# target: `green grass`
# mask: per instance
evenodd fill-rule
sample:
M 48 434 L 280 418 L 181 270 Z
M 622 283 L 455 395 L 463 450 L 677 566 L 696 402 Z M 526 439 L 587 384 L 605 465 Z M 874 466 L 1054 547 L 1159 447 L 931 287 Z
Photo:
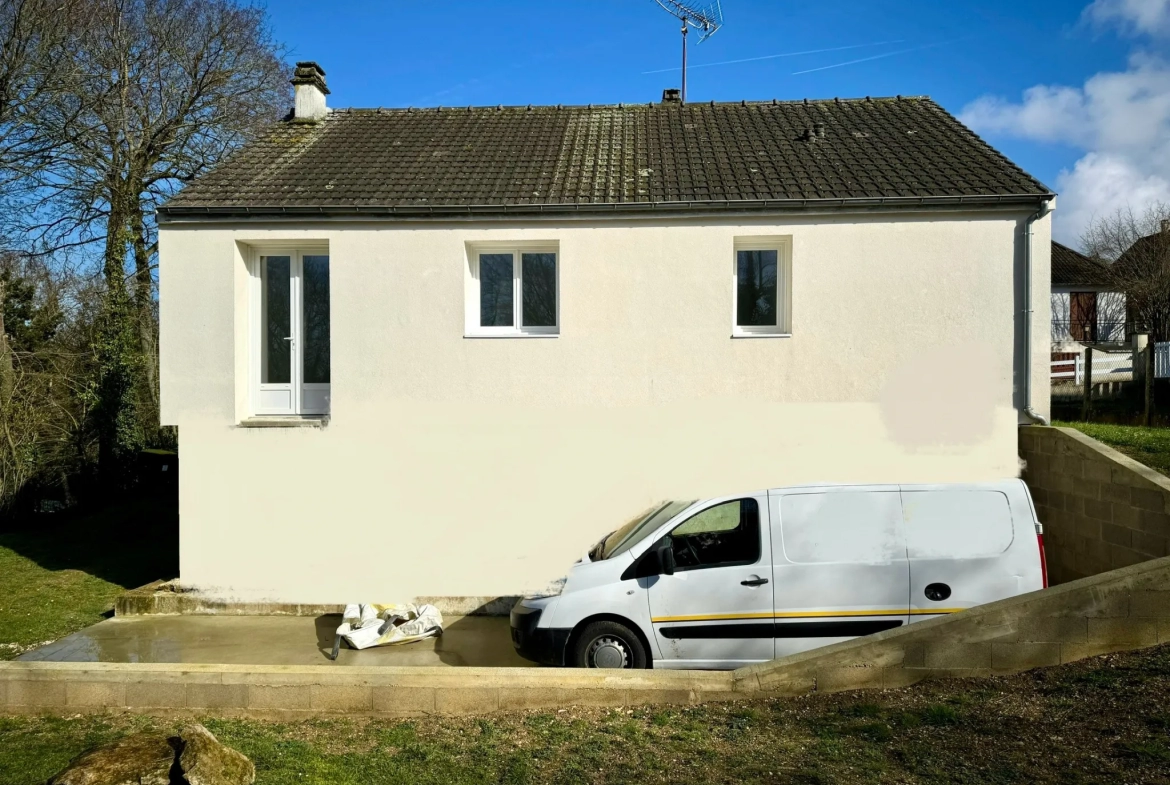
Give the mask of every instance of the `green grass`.
M 71 516 L 19 531 L 0 533 L 0 660 L 14 659 L 26 650 L 57 639 L 102 620 L 112 609 L 114 600 L 122 591 L 177 574 L 177 516 L 173 499 L 151 498 L 127 502 L 90 514 Z
M 281 722 L 205 717 L 200 720 L 223 742 L 247 755 L 257 765 L 257 785 L 315 785 L 523 783 L 847 783 L 1165 782 L 1170 745 L 1165 706 L 1170 702 L 1170 645 L 1000 678 L 930 682 L 899 690 L 676 707 L 570 708 L 459 718 L 423 717 L 406 721 L 336 718 Z M 82 751 L 138 730 L 175 732 L 183 721 L 126 715 L 80 715 L 72 717 L 0 717 L 0 784 L 40 785 Z
M 1163 474 L 1170 476 L 1170 428 L 1149 427 L 1079 422 L 1055 421 L 1054 425 L 1076 429 Z

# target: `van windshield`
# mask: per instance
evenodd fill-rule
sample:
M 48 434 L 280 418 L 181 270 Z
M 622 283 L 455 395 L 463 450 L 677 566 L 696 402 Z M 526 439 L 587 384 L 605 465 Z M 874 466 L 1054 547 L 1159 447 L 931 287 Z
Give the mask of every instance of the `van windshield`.
M 596 560 L 605 560 L 629 550 L 657 527 L 694 503 L 694 501 L 666 501 L 652 508 L 649 513 L 635 518 L 627 523 L 603 540 L 597 553 Z

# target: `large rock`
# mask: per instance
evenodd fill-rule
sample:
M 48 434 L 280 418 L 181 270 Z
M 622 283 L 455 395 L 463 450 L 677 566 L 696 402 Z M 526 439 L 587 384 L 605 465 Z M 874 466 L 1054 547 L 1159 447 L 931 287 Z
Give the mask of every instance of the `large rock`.
M 172 769 L 175 765 L 178 741 L 161 734 L 140 733 L 128 736 L 108 745 L 91 750 L 75 758 L 66 769 L 56 775 L 49 781 L 50 785 L 170 785 Z
M 255 778 L 255 766 L 242 754 L 223 745 L 202 725 L 194 724 L 184 728 L 178 736 L 169 737 L 155 733 L 134 734 L 107 745 L 84 753 L 73 760 L 67 768 L 50 779 L 49 785 L 253 785 Z
M 251 761 L 241 753 L 223 745 L 203 725 L 195 724 L 182 729 L 180 735 L 184 744 L 179 759 L 179 766 L 188 785 L 252 785 L 255 779 L 255 768 Z

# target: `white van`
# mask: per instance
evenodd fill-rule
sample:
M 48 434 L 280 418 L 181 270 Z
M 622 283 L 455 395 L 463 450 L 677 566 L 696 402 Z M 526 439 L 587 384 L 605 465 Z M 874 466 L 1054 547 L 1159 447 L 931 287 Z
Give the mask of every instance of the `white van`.
M 607 536 L 570 569 L 558 595 L 522 598 L 510 613 L 513 643 L 521 656 L 543 664 L 615 668 L 737 668 L 1047 587 L 1042 534 L 1029 493 L 1020 479 L 968 485 L 821 485 L 785 488 L 707 500 L 666 502 Z

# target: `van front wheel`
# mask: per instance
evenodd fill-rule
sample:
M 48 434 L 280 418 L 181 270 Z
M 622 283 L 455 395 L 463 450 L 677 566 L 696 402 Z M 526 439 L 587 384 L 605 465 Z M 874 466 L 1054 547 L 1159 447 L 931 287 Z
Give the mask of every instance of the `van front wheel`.
M 588 624 L 577 637 L 573 652 L 572 664 L 577 667 L 594 668 L 611 668 L 644 669 L 649 666 L 647 653 L 639 637 L 624 625 L 611 621 L 599 621 Z

